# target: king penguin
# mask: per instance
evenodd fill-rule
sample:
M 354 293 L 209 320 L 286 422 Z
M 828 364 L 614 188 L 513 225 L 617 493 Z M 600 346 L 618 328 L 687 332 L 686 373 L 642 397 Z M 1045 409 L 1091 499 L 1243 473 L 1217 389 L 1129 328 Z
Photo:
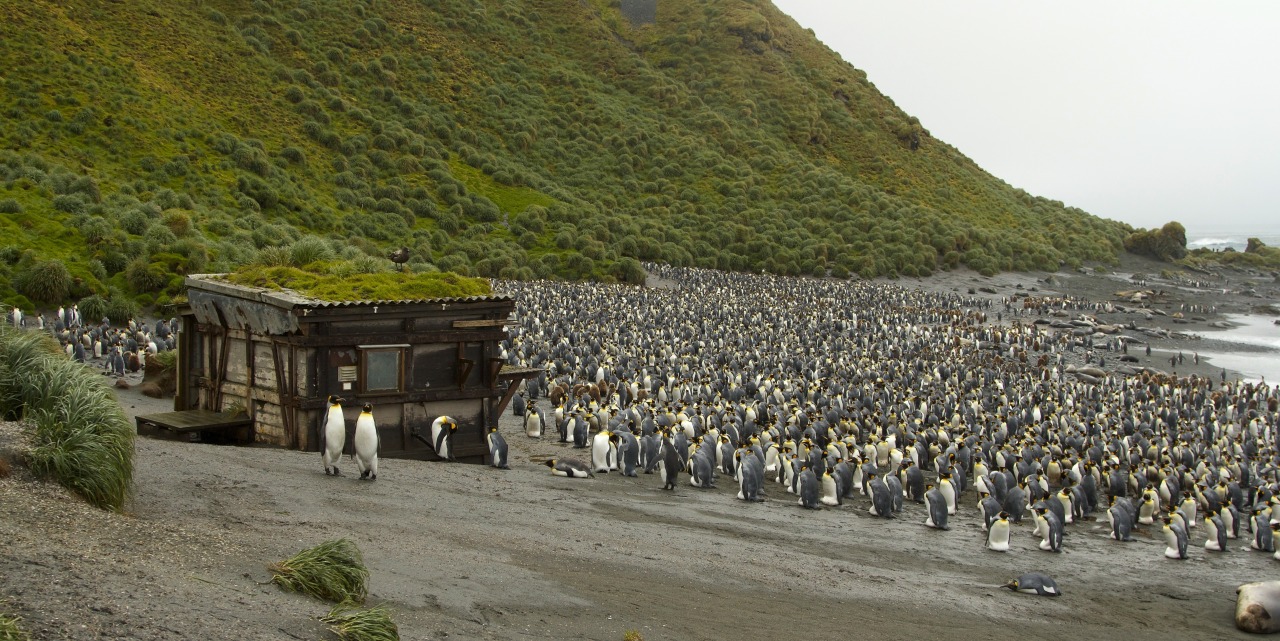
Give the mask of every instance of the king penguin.
M 1034 510 L 1037 526 L 1043 538 L 1039 546 L 1042 551 L 1060 552 L 1061 548 L 1063 532 L 1063 522 L 1057 514 L 1046 507 L 1039 507 Z
M 524 424 L 526 435 L 530 438 L 542 438 L 543 426 L 542 418 L 536 409 L 535 404 L 531 403 L 525 408 Z
M 663 490 L 675 490 L 681 465 L 680 456 L 670 439 L 663 437 L 658 460 L 658 470 L 663 483 Z
M 1130 535 L 1136 518 L 1132 504 L 1126 497 L 1116 497 L 1108 509 L 1108 519 L 1111 525 L 1111 539 L 1128 543 L 1136 540 Z
M 322 459 L 326 475 L 340 475 L 337 463 L 345 446 L 346 436 L 345 420 L 341 403 L 344 399 L 331 394 L 328 398 L 330 405 L 326 413 L 325 423 L 321 435 L 322 440 L 321 445 Z
M 1166 549 L 1164 554 L 1167 558 L 1181 560 L 1187 559 L 1187 547 L 1188 543 L 1187 534 L 1185 530 L 1169 516 L 1164 516 L 1162 529 L 1166 540 Z
M 431 440 L 436 453 L 441 458 L 447 460 L 453 460 L 453 453 L 451 445 L 453 435 L 457 429 L 457 424 L 455 420 L 448 416 L 441 416 L 434 420 L 431 426 Z
M 819 484 L 815 472 L 806 466 L 800 471 L 798 491 L 799 495 L 798 504 L 803 507 L 809 509 L 819 509 Z
M 748 452 L 744 457 L 744 450 L 740 450 L 734 453 L 737 463 L 738 477 L 740 490 L 736 497 L 741 500 L 759 502 L 764 500 L 760 495 L 764 476 L 763 471 L 763 464 L 753 455 Z
M 952 475 L 948 472 L 943 472 L 939 474 L 938 488 L 945 501 L 948 515 L 955 515 L 956 511 L 956 488 L 952 481 Z
M 506 441 L 499 432 L 497 426 L 491 426 L 487 438 L 487 442 L 489 447 L 490 457 L 490 465 L 500 469 L 511 469 L 508 460 L 508 447 Z
M 1139 508 L 1137 520 L 1138 523 L 1148 525 L 1154 524 L 1154 520 L 1158 511 L 1158 505 L 1156 501 L 1155 493 L 1148 489 L 1144 493 Z
M 872 502 L 872 506 L 868 509 L 870 514 L 886 518 L 893 518 L 893 508 L 891 492 L 885 482 L 879 478 L 874 474 L 869 474 L 869 490 Z
M 1001 552 L 1007 552 L 1010 548 L 1010 526 L 1008 513 L 1002 511 L 994 521 L 992 521 L 988 529 L 986 547 L 991 550 Z
M 1253 521 L 1254 525 L 1253 540 L 1250 545 L 1252 549 L 1264 552 L 1274 552 L 1276 548 L 1274 544 L 1274 539 L 1267 514 L 1262 510 L 1255 507 Z
M 1204 517 L 1207 533 L 1207 539 L 1204 545 L 1205 550 L 1210 551 L 1226 552 L 1228 550 L 1227 541 L 1227 530 L 1225 525 L 1217 513 L 1207 512 Z
M 821 482 L 821 503 L 830 506 L 836 506 L 842 504 L 842 498 L 836 481 L 836 477 L 832 475 L 832 469 L 828 468 L 824 473 Z
M 1042 596 L 1058 596 L 1062 594 L 1056 583 L 1052 578 L 1040 573 L 1026 573 L 1002 586 L 1014 591 Z
M 373 481 L 377 479 L 379 440 L 375 421 L 372 415 L 372 407 L 370 403 L 365 403 L 359 416 L 356 421 L 354 438 L 355 454 L 354 454 L 361 479 L 369 478 Z
M 945 530 L 950 529 L 947 523 L 948 519 L 948 512 L 945 498 L 939 489 L 929 484 L 925 492 L 924 497 L 926 508 L 927 518 L 923 525 L 930 527 Z
M 553 458 L 547 460 L 545 464 L 550 470 L 553 475 L 571 478 L 582 478 L 595 477 L 587 465 L 576 459 L 557 459 Z
M 704 488 L 715 488 L 713 477 L 713 465 L 709 454 L 696 454 L 691 457 L 690 466 L 690 484 L 695 487 Z
M 616 468 L 616 462 L 613 457 L 616 453 L 616 447 L 612 444 L 613 433 L 605 429 L 595 434 L 592 439 L 591 448 L 591 463 L 592 471 L 596 473 L 607 473 L 611 470 Z

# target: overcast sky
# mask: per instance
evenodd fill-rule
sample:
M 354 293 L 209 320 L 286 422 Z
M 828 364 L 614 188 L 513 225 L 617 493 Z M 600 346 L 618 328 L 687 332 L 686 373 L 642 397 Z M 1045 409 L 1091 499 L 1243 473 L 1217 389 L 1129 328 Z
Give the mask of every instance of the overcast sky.
M 907 113 L 918 117 L 924 127 L 1012 186 L 1139 227 L 1154 227 L 1176 219 L 1194 233 L 1280 234 L 1280 18 L 1280 1 L 1094 0 L 876 0 L 772 0 L 776 5 L 858 69 Z

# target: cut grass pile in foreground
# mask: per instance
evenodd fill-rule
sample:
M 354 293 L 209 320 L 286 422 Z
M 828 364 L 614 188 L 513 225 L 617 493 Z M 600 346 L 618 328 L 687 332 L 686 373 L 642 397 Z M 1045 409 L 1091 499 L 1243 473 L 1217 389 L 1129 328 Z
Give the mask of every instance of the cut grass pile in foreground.
M 134 430 L 104 380 L 86 367 L 67 358 L 49 335 L 0 326 L 0 417 L 9 420 L 24 420 L 33 426 L 33 448 L 28 461 L 36 475 L 53 478 L 97 507 L 118 511 L 122 509 L 132 490 L 134 443 Z
M 360 551 L 354 543 L 346 538 L 324 542 L 314 547 L 302 550 L 291 558 L 271 565 L 272 581 L 287 590 L 307 594 L 316 598 L 337 603 L 363 603 L 367 595 L 368 571 L 364 565 Z
M 344 641 L 399 641 L 397 625 L 392 621 L 390 610 L 383 605 L 367 609 L 354 609 L 349 605 L 338 605 L 320 620 Z
M 0 641 L 29 641 L 31 637 L 20 625 L 21 621 L 20 617 L 0 613 Z

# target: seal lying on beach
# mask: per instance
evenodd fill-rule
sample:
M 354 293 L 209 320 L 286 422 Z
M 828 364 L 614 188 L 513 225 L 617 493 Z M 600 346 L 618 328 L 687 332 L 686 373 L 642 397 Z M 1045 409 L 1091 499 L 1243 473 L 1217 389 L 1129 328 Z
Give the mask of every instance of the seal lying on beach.
M 1252 633 L 1269 633 L 1280 632 L 1280 581 L 1269 581 L 1244 584 L 1237 588 L 1236 626 L 1241 630 Z

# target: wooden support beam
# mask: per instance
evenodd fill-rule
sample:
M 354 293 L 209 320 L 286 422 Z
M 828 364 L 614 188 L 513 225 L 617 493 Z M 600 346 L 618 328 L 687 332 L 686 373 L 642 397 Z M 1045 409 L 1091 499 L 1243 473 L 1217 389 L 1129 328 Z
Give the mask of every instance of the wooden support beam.
M 415 333 L 347 334 L 335 334 L 324 336 L 307 336 L 283 337 L 290 342 L 301 347 L 318 347 L 347 346 L 365 344 L 408 344 L 415 345 L 422 344 L 500 341 L 508 337 L 504 330 L 446 330 Z
M 503 327 L 511 322 L 509 319 L 485 319 L 483 320 L 454 320 L 451 327 L 458 329 L 473 328 Z
M 459 360 L 459 367 L 457 375 L 457 385 L 459 388 L 463 388 L 475 365 L 475 360 L 463 358 Z

